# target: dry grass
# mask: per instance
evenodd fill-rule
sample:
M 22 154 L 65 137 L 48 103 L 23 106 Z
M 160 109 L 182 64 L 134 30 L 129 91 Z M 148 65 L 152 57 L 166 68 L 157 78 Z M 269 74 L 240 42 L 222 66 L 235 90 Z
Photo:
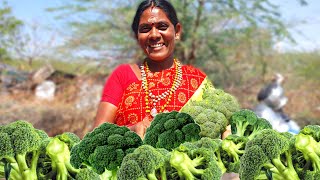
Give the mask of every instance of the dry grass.
M 73 132 L 81 137 L 90 130 L 91 130 L 95 114 L 95 110 L 90 110 L 86 111 L 84 110 L 76 109 L 73 102 L 66 97 L 63 101 L 60 97 L 69 96 L 65 94 L 60 94 L 55 100 L 51 101 L 37 100 L 33 95 L 28 93 L 21 92 L 14 95 L 0 95 L 1 102 L 0 107 L 0 124 L 4 124 L 12 122 L 16 120 L 22 119 L 32 123 L 36 128 L 41 129 L 47 132 L 49 136 L 53 136 L 60 133 L 65 132 Z

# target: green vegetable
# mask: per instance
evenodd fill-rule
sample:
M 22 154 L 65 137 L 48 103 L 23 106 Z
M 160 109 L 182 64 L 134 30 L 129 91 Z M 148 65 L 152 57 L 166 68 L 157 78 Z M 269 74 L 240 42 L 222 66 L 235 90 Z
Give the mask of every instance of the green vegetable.
M 188 103 L 181 109 L 181 112 L 188 113 L 194 119 L 196 123 L 200 125 L 201 130 L 200 135 L 203 137 L 220 138 L 222 133 L 226 130 L 227 125 L 229 124 L 229 120 L 232 114 L 240 109 L 239 103 L 235 97 L 225 92 L 221 89 L 215 89 L 209 81 L 203 85 L 203 88 L 199 89 L 201 93 L 196 92 L 195 94 L 201 94 L 201 96 L 199 95 L 194 98 L 190 99 Z
M 239 171 L 240 175 L 240 179 L 251 180 L 256 179 L 260 177 L 272 177 L 272 179 L 277 180 L 289 179 L 292 180 L 299 180 L 298 174 L 294 168 L 293 162 L 292 158 L 295 151 L 294 144 L 294 137 L 290 138 L 287 134 L 283 134 L 274 130 L 270 129 L 266 129 L 259 132 L 252 140 L 248 141 L 245 148 L 245 152 L 240 159 L 240 167 Z
M 113 124 L 109 123 L 105 123 L 94 129 L 92 132 L 87 133 L 82 140 L 71 149 L 71 164 L 76 168 L 90 168 L 104 178 L 109 179 L 116 179 L 117 170 L 120 166 L 125 155 L 134 151 L 134 149 L 142 145 L 142 141 L 140 137 L 135 133 L 131 131 L 125 126 L 120 126 Z
M 226 168 L 227 172 L 232 172 L 237 173 L 239 172 L 240 164 L 240 158 L 243 154 L 245 151 L 245 146 L 248 140 L 248 139 L 244 137 L 240 137 L 235 135 L 229 135 L 224 139 L 222 140 L 221 147 L 223 151 L 223 153 L 221 153 L 221 157 Z
M 231 130 L 232 134 L 234 134 L 238 136 L 244 136 L 248 138 L 249 139 L 251 139 L 259 132 L 264 129 L 272 129 L 272 125 L 266 120 L 262 118 L 257 117 L 257 115 L 252 111 L 248 109 L 241 109 L 233 114 L 230 119 Z
M 76 175 L 75 180 L 100 180 L 100 178 L 99 174 L 96 173 L 92 170 L 88 168 L 83 168 L 85 169 L 80 169 L 80 170 Z
M 167 178 L 166 172 L 168 157 L 164 154 L 168 154 L 169 152 L 165 150 L 159 151 L 155 148 L 149 145 L 143 145 L 138 147 L 134 152 L 129 154 L 124 158 L 120 168 L 117 174 L 117 180 L 126 180 L 130 179 L 134 180 L 136 179 L 157 180 L 159 179 L 164 180 L 168 179 Z
M 76 135 L 74 133 L 66 132 L 64 133 L 56 136 L 50 139 L 50 142 L 47 144 L 46 149 L 46 154 L 50 157 L 52 170 L 53 172 L 49 173 L 52 175 L 54 171 L 53 179 L 62 180 L 66 180 L 69 178 L 73 178 L 79 171 L 80 170 L 75 168 L 71 165 L 70 160 L 70 150 L 76 143 L 80 142 L 80 138 Z M 44 177 L 48 178 L 48 175 Z
M 45 139 L 48 137 L 45 132 L 35 129 L 31 123 L 21 120 L 19 120 L 6 125 L 0 126 L 0 160 L 4 162 L 9 164 L 10 173 L 9 177 L 12 179 L 20 179 L 37 180 L 37 166 L 38 160 L 42 150 L 41 146 L 44 146 Z
M 171 152 L 170 165 L 177 170 L 177 174 L 179 175 L 180 179 L 192 180 L 196 179 L 209 180 L 220 180 L 222 175 L 222 170 L 218 163 L 214 154 L 214 150 L 218 148 L 217 147 L 214 140 L 209 138 L 205 139 L 202 138 L 201 140 L 193 142 L 186 142 L 182 144 Z
M 144 139 L 144 143 L 152 146 L 158 148 L 164 148 L 170 151 L 178 146 L 182 143 L 188 141 L 195 141 L 200 139 L 200 127 L 194 121 L 191 116 L 185 113 L 180 113 L 176 111 L 173 111 L 168 113 L 161 113 L 156 116 L 147 130 Z
M 320 177 L 320 126 L 318 125 L 306 125 L 295 137 L 295 146 L 298 152 L 297 153 L 296 160 L 297 158 L 296 168 L 298 172 L 301 179 L 316 179 Z

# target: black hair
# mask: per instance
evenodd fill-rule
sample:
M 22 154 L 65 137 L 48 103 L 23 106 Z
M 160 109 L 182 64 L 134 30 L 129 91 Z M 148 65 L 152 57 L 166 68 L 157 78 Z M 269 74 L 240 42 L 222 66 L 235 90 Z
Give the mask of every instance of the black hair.
M 154 6 L 152 7 L 157 7 L 163 10 L 172 24 L 173 24 L 175 28 L 178 22 L 179 23 L 175 8 L 173 6 L 169 1 L 165 0 L 143 0 L 138 7 L 135 15 L 131 26 L 133 32 L 134 32 L 136 39 L 137 37 L 139 24 L 142 13 L 148 8 Z

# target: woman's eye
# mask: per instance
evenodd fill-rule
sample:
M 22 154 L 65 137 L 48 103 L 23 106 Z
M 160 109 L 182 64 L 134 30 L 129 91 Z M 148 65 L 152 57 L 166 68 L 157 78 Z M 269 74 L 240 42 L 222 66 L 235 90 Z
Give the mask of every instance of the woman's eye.
M 161 25 L 157 28 L 160 30 L 165 30 L 169 27 L 166 25 Z
M 150 31 L 151 28 L 149 27 L 141 27 L 140 29 L 139 27 L 139 32 L 144 33 Z

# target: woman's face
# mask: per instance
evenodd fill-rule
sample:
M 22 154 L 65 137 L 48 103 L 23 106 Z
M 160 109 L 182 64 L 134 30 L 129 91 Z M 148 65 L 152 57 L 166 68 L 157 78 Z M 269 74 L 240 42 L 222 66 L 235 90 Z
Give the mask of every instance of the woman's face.
M 174 51 L 175 44 L 175 40 L 179 38 L 181 30 L 181 27 L 179 23 L 176 26 L 176 32 L 174 26 L 170 21 L 163 10 L 159 8 L 155 7 L 150 7 L 143 12 L 140 19 L 137 37 L 139 43 L 144 52 L 148 57 L 150 59 L 156 61 L 161 61 L 165 60 L 173 55 Z

